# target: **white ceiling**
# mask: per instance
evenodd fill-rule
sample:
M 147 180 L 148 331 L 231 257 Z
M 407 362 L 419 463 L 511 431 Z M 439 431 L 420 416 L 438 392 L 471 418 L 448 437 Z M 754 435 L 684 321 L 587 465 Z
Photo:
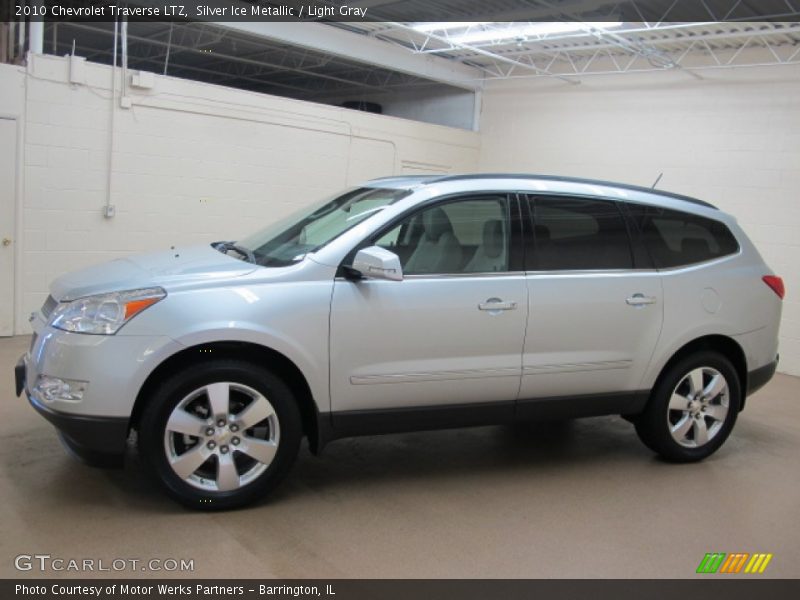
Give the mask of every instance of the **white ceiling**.
M 312 22 L 296 23 L 130 22 L 128 29 L 129 67 L 262 92 L 324 102 L 395 90 L 436 89 L 479 89 L 486 80 L 525 77 L 553 77 L 575 83 L 586 77 L 603 74 L 680 69 L 699 78 L 703 70 L 800 63 L 800 0 L 315 0 L 335 6 L 344 4 L 368 8 L 367 19 L 357 22 Z M 58 54 L 74 51 L 95 61 L 110 63 L 113 52 L 113 23 L 46 23 L 45 51 Z M 575 32 L 528 34 L 502 38 L 505 29 L 544 22 L 572 22 Z M 471 21 L 456 30 L 447 25 L 431 31 L 417 31 L 418 22 L 454 21 Z M 486 41 L 465 43 L 458 39 L 466 32 L 496 31 Z M 598 24 L 617 21 L 621 26 L 610 28 Z

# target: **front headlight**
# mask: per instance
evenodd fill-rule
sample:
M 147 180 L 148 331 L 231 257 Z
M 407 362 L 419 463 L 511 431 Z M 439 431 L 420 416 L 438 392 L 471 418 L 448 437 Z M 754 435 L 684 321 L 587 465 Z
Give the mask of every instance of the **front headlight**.
M 129 320 L 142 311 L 165 297 L 167 293 L 160 287 L 148 288 L 90 296 L 59 304 L 50 316 L 49 325 L 65 331 L 92 334 L 110 335 L 115 333 Z

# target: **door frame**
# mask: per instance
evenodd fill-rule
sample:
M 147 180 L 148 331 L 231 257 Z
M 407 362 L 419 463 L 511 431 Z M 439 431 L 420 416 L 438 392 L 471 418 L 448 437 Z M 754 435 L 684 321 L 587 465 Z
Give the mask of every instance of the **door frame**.
M 12 250 L 13 254 L 11 262 L 11 330 L 8 336 L 13 336 L 22 332 L 22 326 L 20 316 L 17 312 L 22 304 L 22 292 L 20 283 L 22 255 L 21 249 L 22 245 L 21 234 L 23 230 L 22 221 L 23 210 L 22 203 L 22 188 L 24 162 L 22 154 L 24 120 L 20 115 L 0 112 L 0 120 L 14 122 L 15 134 L 13 147 L 14 151 L 14 160 L 13 171 L 14 175 L 13 198 L 10 204 Z

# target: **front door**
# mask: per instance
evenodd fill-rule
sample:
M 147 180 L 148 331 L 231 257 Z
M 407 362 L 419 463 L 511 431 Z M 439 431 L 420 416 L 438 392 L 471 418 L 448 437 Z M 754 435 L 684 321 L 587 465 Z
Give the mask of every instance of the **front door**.
M 365 279 L 354 281 L 338 277 L 334 286 L 331 313 L 331 407 L 334 412 L 499 402 L 507 401 L 511 410 L 518 393 L 521 374 L 521 357 L 527 312 L 527 288 L 522 266 L 517 199 L 501 194 L 483 194 L 451 199 L 425 207 L 383 230 L 361 246 L 379 245 L 399 255 L 403 266 L 404 281 Z

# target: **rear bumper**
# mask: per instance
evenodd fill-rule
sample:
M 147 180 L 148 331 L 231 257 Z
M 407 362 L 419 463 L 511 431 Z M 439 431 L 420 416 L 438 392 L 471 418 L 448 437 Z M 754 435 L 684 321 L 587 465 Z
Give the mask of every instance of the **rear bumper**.
M 775 373 L 779 360 L 778 356 L 774 361 L 752 371 L 748 372 L 746 396 L 749 396 L 759 390 L 771 380 Z
M 83 462 L 92 466 L 105 467 L 122 467 L 128 434 L 128 419 L 123 417 L 97 417 L 69 414 L 54 410 L 46 406 L 28 393 L 25 385 L 26 369 L 24 357 L 22 356 L 15 367 L 15 386 L 18 397 L 24 389 L 32 407 L 56 428 L 63 443 L 71 453 Z

